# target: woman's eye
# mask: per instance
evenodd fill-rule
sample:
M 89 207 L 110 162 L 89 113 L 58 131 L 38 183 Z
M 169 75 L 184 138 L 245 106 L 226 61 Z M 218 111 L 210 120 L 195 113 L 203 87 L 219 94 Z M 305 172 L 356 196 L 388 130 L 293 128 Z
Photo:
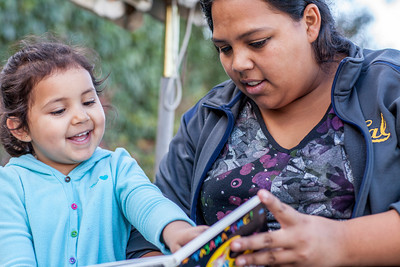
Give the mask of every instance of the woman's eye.
M 59 115 L 64 114 L 62 113 L 66 110 L 64 109 L 60 109 L 52 112 L 49 113 L 52 115 Z
M 221 47 L 220 50 L 222 53 L 226 54 L 231 51 L 231 47 L 229 46 L 224 46 L 226 47 Z
M 250 43 L 251 46 L 255 48 L 260 48 L 264 46 L 269 38 L 268 38 L 258 41 Z
M 226 54 L 230 52 L 231 50 L 231 46 L 220 46 L 222 47 L 215 46 L 216 50 L 217 48 L 218 53 L 221 53 Z

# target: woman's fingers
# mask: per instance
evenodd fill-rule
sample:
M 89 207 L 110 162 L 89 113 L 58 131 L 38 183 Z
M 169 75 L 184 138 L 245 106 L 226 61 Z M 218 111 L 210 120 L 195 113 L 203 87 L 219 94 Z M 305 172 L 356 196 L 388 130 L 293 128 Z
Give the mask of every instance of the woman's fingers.
M 289 249 L 293 247 L 293 239 L 288 231 L 280 230 L 278 231 L 270 231 L 242 237 L 233 241 L 232 242 L 230 247 L 232 251 L 244 251 L 248 250 L 255 251 L 266 249 L 275 249 L 280 248 Z
M 255 252 L 238 256 L 236 260 L 236 265 L 252 265 L 307 266 L 322 266 L 335 261 L 335 257 L 329 254 L 335 255 L 335 248 L 341 245 L 336 241 L 342 225 L 336 221 L 327 219 L 323 217 L 303 214 L 282 202 L 266 190 L 259 190 L 258 195 L 267 208 L 281 225 L 281 229 L 239 238 L 232 242 L 231 247 L 232 251 L 240 251 L 253 250 Z
M 238 265 L 244 265 L 259 264 L 263 265 L 286 264 L 290 265 L 297 263 L 300 255 L 304 253 L 307 255 L 308 251 L 307 241 L 310 236 L 304 233 L 309 225 L 308 219 L 308 215 L 301 214 L 291 207 L 283 203 L 269 192 L 265 190 L 259 190 L 258 195 L 263 203 L 281 225 L 281 229 L 276 231 L 271 231 L 240 238 L 232 242 L 231 247 L 232 251 L 244 251 L 248 250 L 255 251 L 254 253 L 244 254 L 238 257 L 236 261 Z
M 271 231 L 257 234 L 235 240 L 231 243 L 231 249 L 234 251 L 257 250 L 268 248 L 268 249 L 275 248 L 288 248 L 292 247 L 293 239 L 291 235 L 291 231 L 287 231 L 284 229 L 294 226 L 300 222 L 303 215 L 299 213 L 291 207 L 283 203 L 269 192 L 265 190 L 259 190 L 258 195 L 263 203 L 281 225 L 281 230 L 277 231 Z
M 233 251 L 239 251 L 252 250 L 254 251 L 273 247 L 273 241 L 271 236 L 269 232 L 265 232 L 267 233 L 261 233 L 254 235 L 253 235 L 246 237 L 242 237 L 239 239 L 232 241 L 231 246 L 230 246 Z
M 244 254 L 237 257 L 234 263 L 239 266 L 248 265 L 263 265 L 261 266 L 270 265 L 274 265 L 279 264 L 279 266 L 285 265 L 290 266 L 296 259 L 294 253 L 289 250 L 277 249 L 264 249 L 264 250 L 249 254 Z
M 260 199 L 271 213 L 273 214 L 276 220 L 280 223 L 282 227 L 293 225 L 298 223 L 298 220 L 301 214 L 288 205 L 280 201 L 280 200 L 267 190 L 262 189 L 258 191 L 258 195 Z

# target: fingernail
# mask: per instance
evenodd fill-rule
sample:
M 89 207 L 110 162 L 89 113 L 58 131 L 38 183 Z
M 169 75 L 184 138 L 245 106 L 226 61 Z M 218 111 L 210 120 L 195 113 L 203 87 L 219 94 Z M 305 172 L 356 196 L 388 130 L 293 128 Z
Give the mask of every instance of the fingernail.
M 268 195 L 267 191 L 263 190 L 260 190 L 259 193 L 261 195 L 259 195 L 263 200 L 267 200 L 269 196 Z
M 245 265 L 246 264 L 246 260 L 242 258 L 237 258 L 235 261 L 237 265 Z
M 236 250 L 240 250 L 241 248 L 241 244 L 237 242 L 232 242 L 232 248 Z

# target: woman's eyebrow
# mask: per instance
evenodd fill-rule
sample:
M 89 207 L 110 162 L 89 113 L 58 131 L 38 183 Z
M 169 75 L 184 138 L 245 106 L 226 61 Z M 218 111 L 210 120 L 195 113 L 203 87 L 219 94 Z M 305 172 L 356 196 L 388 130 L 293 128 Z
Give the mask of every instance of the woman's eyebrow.
M 240 40 L 257 33 L 270 30 L 272 29 L 269 27 L 261 27 L 263 28 L 259 28 L 248 31 L 240 35 L 235 39 Z M 211 38 L 212 42 L 217 43 L 223 43 L 227 42 L 225 40 L 213 37 Z

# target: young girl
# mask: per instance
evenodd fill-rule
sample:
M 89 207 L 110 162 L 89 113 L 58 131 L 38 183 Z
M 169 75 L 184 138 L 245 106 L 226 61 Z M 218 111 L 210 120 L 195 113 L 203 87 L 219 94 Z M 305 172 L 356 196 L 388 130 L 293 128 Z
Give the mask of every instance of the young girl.
M 192 227 L 193 223 L 175 204 L 163 197 L 158 188 L 151 183 L 136 162 L 125 150 L 120 148 L 113 152 L 98 148 L 105 130 L 105 114 L 98 96 L 98 87 L 103 82 L 95 77 L 93 65 L 83 50 L 59 42 L 39 40 L 34 41 L 24 40 L 20 50 L 9 58 L 0 75 L 2 108 L 1 119 L 1 140 L 7 152 L 13 157 L 5 167 L 0 170 L 0 266 L 20 265 L 27 266 L 81 266 L 125 259 L 125 253 L 131 225 L 138 229 L 147 239 L 156 245 L 164 252 L 175 251 L 202 231 L 205 227 Z

